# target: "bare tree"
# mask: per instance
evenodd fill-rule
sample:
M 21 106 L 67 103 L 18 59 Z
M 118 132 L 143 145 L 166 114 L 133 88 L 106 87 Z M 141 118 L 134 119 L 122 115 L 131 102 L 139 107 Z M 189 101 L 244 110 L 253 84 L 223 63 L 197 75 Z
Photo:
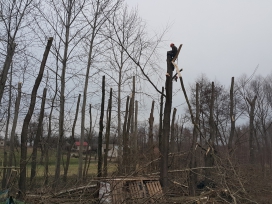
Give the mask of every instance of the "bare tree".
M 20 40 L 25 35 L 21 32 L 28 26 L 29 22 L 27 21 L 27 17 L 33 9 L 33 5 L 35 4 L 35 0 L 23 0 L 19 2 L 17 1 L 8 0 L 6 1 L 1 1 L 0 6 L 0 26 L 1 30 L 0 39 L 1 44 L 0 48 L 1 52 L 0 54 L 4 56 L 5 60 L 4 59 L 3 67 L 1 71 L 0 80 L 0 105 L 2 99 L 9 69 L 12 62 L 13 56 L 15 52 L 16 43 L 22 43 L 20 46 L 22 48 L 23 44 Z
M 80 181 L 82 179 L 82 175 L 83 155 L 82 157 L 84 135 L 85 131 L 85 117 L 86 107 L 87 93 L 89 81 L 89 75 L 91 66 L 95 58 L 96 55 L 97 58 L 97 52 L 95 55 L 93 54 L 94 50 L 94 47 L 97 46 L 95 42 L 95 40 L 100 32 L 102 33 L 102 27 L 105 22 L 115 11 L 118 7 L 121 1 L 117 0 L 118 1 L 112 0 L 92 0 L 90 6 L 90 10 L 89 8 L 88 13 L 83 12 L 84 15 L 89 27 L 91 28 L 91 32 L 89 36 L 85 38 L 89 41 L 88 44 L 88 57 L 86 70 L 84 88 L 83 93 L 83 97 L 81 115 L 81 135 L 80 139 L 79 160 L 78 177 Z M 100 40 L 101 41 L 104 39 Z

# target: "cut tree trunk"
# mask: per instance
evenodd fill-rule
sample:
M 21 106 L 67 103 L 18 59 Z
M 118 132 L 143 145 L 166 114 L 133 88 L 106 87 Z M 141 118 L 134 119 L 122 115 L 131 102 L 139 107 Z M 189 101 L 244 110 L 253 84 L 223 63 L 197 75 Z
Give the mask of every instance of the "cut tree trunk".
M 103 161 L 102 154 L 102 145 L 103 129 L 104 128 L 103 124 L 104 112 L 105 96 L 105 76 L 103 76 L 102 81 L 102 93 L 101 110 L 100 115 L 99 128 L 98 145 L 98 170 L 97 177 L 102 177 L 102 165 Z
M 34 178 L 36 175 L 37 156 L 37 153 L 38 147 L 40 143 L 40 139 L 42 134 L 44 113 L 45 104 L 47 89 L 45 88 L 44 87 L 42 100 L 40 114 L 39 116 L 38 127 L 35 139 L 34 140 L 32 156 L 31 168 L 31 172 L 30 181 L 32 183 Z M 33 186 L 32 184 L 31 186 Z
M 228 150 L 230 154 L 232 151 L 232 146 L 234 135 L 235 127 L 235 123 L 234 106 L 234 77 L 232 77 L 230 92 L 230 112 L 231 126 L 229 139 L 228 144 Z
M 172 68 L 173 66 L 171 62 L 171 58 L 168 54 L 167 57 L 167 72 L 170 76 L 166 76 L 165 88 L 166 92 L 166 97 L 164 110 L 163 131 L 162 137 L 161 154 L 160 176 L 160 182 L 162 186 L 164 191 L 166 192 L 168 187 L 168 161 L 169 143 L 170 123 L 171 110 L 172 106 L 172 78 L 173 72 Z
M 197 142 L 198 135 L 198 131 L 195 125 L 193 131 L 193 135 L 192 144 L 190 150 L 190 159 L 189 168 L 192 169 L 196 168 L 197 165 L 196 160 L 196 155 L 195 146 Z M 190 170 L 189 173 L 189 193 L 191 196 L 195 196 L 196 191 L 197 175 L 196 170 Z M 198 124 L 199 122 L 199 114 L 200 110 L 199 105 L 199 85 L 197 82 L 196 87 L 196 112 L 195 123 Z
M 104 177 L 107 177 L 108 171 L 107 161 L 108 157 L 109 144 L 110 134 L 111 117 L 112 100 L 112 87 L 110 90 L 110 96 L 108 104 L 108 113 L 107 122 L 106 133 L 105 137 L 106 147 L 104 157 L 104 167 L 103 171 Z
M 35 81 L 35 83 L 32 90 L 31 96 L 31 100 L 27 114 L 25 117 L 21 133 L 21 149 L 20 168 L 19 189 L 22 193 L 25 193 L 26 189 L 26 175 L 27 155 L 27 141 L 28 127 L 35 107 L 37 91 L 42 79 L 47 59 L 52 43 L 53 39 L 54 38 L 50 37 L 47 43 L 47 44 L 43 57 L 40 68 L 39 73 Z
M 162 134 L 163 126 L 163 118 L 162 120 L 163 116 L 163 103 L 164 87 L 162 87 L 162 91 L 160 105 L 160 111 L 159 116 L 160 114 L 159 121 L 159 151 L 162 152 L 162 136 L 163 132 Z

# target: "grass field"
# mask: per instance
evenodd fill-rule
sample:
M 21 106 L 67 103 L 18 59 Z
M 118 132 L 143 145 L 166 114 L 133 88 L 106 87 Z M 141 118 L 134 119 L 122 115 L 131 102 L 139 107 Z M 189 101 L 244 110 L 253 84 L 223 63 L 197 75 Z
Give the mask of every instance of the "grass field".
M 70 163 L 68 171 L 68 178 L 76 178 L 76 177 L 78 173 L 78 169 L 79 159 L 77 158 L 71 157 L 70 159 Z M 56 150 L 52 148 L 50 152 L 49 150 L 49 177 L 53 178 L 55 173 L 56 161 Z M 39 151 L 38 150 L 36 176 L 36 180 L 43 180 L 45 168 L 43 164 L 40 164 L 41 156 L 41 152 Z M 92 157 L 89 168 L 87 177 L 95 177 L 97 173 L 97 160 L 94 160 L 94 157 Z M 29 146 L 27 156 L 28 160 L 27 169 L 27 177 L 30 177 L 31 171 L 31 160 L 32 162 L 31 156 L 33 149 Z M 2 169 L 1 167 L 0 174 L 0 178 L 2 181 L 2 177 L 4 153 L 3 148 L 0 148 L 0 162 Z M 108 171 L 109 175 L 114 172 L 117 168 L 116 163 L 112 162 L 108 162 Z M 20 150 L 18 149 L 15 154 L 15 160 L 14 164 L 15 168 L 20 166 L 19 161 L 20 163 Z M 66 155 L 63 155 L 63 158 L 61 162 L 61 171 L 60 175 L 63 175 L 64 170 L 64 166 L 63 165 L 66 161 Z M 83 166 L 85 162 L 86 161 L 83 161 Z

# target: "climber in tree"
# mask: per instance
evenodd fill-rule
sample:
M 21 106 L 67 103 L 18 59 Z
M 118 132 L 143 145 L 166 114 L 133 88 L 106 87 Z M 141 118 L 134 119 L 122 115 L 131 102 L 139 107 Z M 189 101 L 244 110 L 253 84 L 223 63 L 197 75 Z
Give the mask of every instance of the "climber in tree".
M 177 47 L 173 44 L 175 43 L 171 43 L 170 46 L 172 49 L 173 50 L 168 51 L 167 54 L 168 55 L 172 58 L 170 59 L 173 59 L 177 53 Z

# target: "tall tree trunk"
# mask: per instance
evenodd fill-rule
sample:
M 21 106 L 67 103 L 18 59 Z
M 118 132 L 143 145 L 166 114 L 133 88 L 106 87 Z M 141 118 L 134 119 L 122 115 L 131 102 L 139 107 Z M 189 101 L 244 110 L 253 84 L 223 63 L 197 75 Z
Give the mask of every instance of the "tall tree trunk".
M 112 87 L 110 90 L 110 96 L 108 104 L 108 115 L 106 131 L 105 140 L 106 146 L 104 156 L 104 177 L 107 177 L 108 171 L 107 163 L 108 155 L 109 145 L 110 133 L 111 117 L 112 100 Z
M 66 182 L 67 180 L 67 176 L 70 163 L 71 151 L 75 142 L 75 136 L 74 138 L 75 133 L 75 129 L 78 116 L 80 102 L 81 94 L 79 94 L 78 97 L 77 103 L 75 116 L 72 128 L 70 144 L 70 146 L 67 153 L 66 166 L 65 164 L 64 170 L 63 181 Z
M 176 147 L 175 136 L 175 121 L 176 113 L 177 109 L 175 107 L 173 110 L 172 120 L 171 127 L 171 134 L 170 141 L 171 151 L 172 153 L 176 151 Z
M 232 151 L 232 145 L 234 136 L 235 128 L 235 123 L 234 106 L 234 77 L 232 77 L 230 92 L 230 111 L 231 127 L 230 134 L 228 144 L 228 150 L 230 154 Z
M 124 167 L 126 168 L 125 171 L 126 173 L 130 173 L 131 169 L 131 162 L 128 161 L 131 161 L 131 153 L 130 148 L 131 146 L 129 142 L 130 141 L 131 125 L 131 120 L 133 116 L 132 115 L 133 106 L 134 102 L 132 102 L 132 97 L 131 97 L 129 105 L 129 108 L 127 120 L 126 134 L 127 146 L 127 150 L 126 148 L 127 155 L 126 153 L 127 159 L 126 164 L 128 164 Z
M 151 112 L 150 111 L 149 122 L 149 126 L 148 143 L 148 157 L 150 161 L 153 161 L 154 157 L 154 145 L 153 132 L 154 116 L 154 107 L 155 101 L 152 101 Z M 152 162 L 150 166 L 152 172 L 153 168 L 154 170 L 154 165 Z
M 132 102 L 131 107 L 132 107 L 131 112 L 131 136 L 130 145 L 132 148 L 133 151 L 135 149 L 134 145 L 135 147 L 135 143 L 133 143 L 134 139 L 134 134 L 135 136 L 134 131 L 134 111 L 135 95 L 135 76 L 133 76 L 133 85 L 132 89 L 131 104 Z
M 195 125 L 193 131 L 193 135 L 192 144 L 190 150 L 191 151 L 190 156 L 190 160 L 189 167 L 190 169 L 195 168 L 196 168 L 197 164 L 196 163 L 196 155 L 195 146 L 197 141 L 198 133 L 196 126 Z M 189 193 L 191 196 L 195 196 L 195 191 L 197 180 L 197 175 L 195 171 L 196 170 L 190 170 L 189 175 Z M 199 122 L 199 114 L 200 110 L 199 105 L 199 85 L 197 82 L 196 87 L 196 114 L 195 123 L 198 124 Z
M 205 155 L 205 167 L 213 167 L 214 165 L 214 152 L 215 135 L 214 130 L 215 132 L 215 126 L 213 117 L 214 113 L 214 94 L 215 96 L 214 89 L 214 82 L 212 82 L 212 90 L 210 102 L 210 112 L 209 121 L 210 133 L 210 137 L 208 141 L 208 149 Z M 205 170 L 205 181 L 206 185 L 210 184 L 212 181 L 211 177 L 212 173 L 212 170 L 208 168 L 206 169 Z
M 136 165 L 138 164 L 138 102 L 136 99 L 135 104 L 135 116 L 134 129 L 135 127 L 134 134 L 134 153 L 135 157 Z
M 103 161 L 102 154 L 102 144 L 103 128 L 104 128 L 103 123 L 104 111 L 105 95 L 105 76 L 103 76 L 102 83 L 102 95 L 101 110 L 100 115 L 99 128 L 98 145 L 98 170 L 97 177 L 102 177 L 102 165 Z
M 89 125 L 90 129 L 89 127 L 88 142 L 88 147 L 89 152 L 88 154 L 86 154 L 85 164 L 84 165 L 83 175 L 83 179 L 86 179 L 86 177 L 88 173 L 89 166 L 91 161 L 91 154 L 92 150 L 91 152 L 92 148 L 91 150 L 92 138 L 92 121 L 91 104 L 89 104 L 89 109 L 90 123 Z M 89 155 L 89 158 L 87 155 L 90 154 Z
M 12 60 L 15 50 L 16 44 L 14 43 L 10 43 L 12 44 L 8 44 L 7 51 L 7 53 L 3 67 L 0 77 L 0 105 L 1 103 L 1 102 L 3 95 L 6 82 L 8 73 L 8 71 L 12 62 Z
M 122 139 L 123 135 L 121 131 L 121 121 L 122 123 L 121 116 L 121 97 L 122 79 L 122 75 L 121 71 L 119 71 L 118 80 L 118 88 L 117 105 L 117 120 L 118 118 L 117 125 L 117 133 L 118 131 L 117 137 L 119 149 L 118 147 L 118 157 L 117 159 L 118 163 L 118 167 L 121 173 L 121 168 L 123 160 L 121 156 L 122 154 L 122 148 L 120 147 L 123 147 L 123 141 Z
M 24 120 L 21 135 L 21 148 L 20 169 L 19 188 L 24 194 L 26 190 L 26 175 L 27 155 L 27 141 L 28 127 L 35 107 L 37 91 L 43 76 L 44 71 L 48 55 L 52 44 L 53 39 L 54 38 L 50 37 L 47 43 L 47 44 L 43 57 L 40 68 L 39 73 L 36 79 L 31 95 L 31 101 L 29 107 L 28 112 Z
M 15 103 L 14 117 L 13 122 L 12 128 L 10 136 L 10 142 L 9 159 L 8 166 L 10 167 L 14 165 L 13 162 L 13 158 L 15 157 L 14 153 L 14 149 L 15 135 L 16 134 L 15 132 L 17 125 L 18 118 L 19 112 L 20 103 L 21 99 L 21 83 L 18 83 L 18 94 Z M 10 170 L 9 170 L 7 175 L 9 176 L 10 174 Z M 7 185 L 6 187 L 8 187 Z
M 12 94 L 11 90 L 12 86 L 12 68 L 11 66 L 10 78 L 10 82 L 9 86 L 10 84 L 9 91 L 9 100 L 7 114 L 6 128 L 5 133 L 4 142 L 4 146 L 3 150 L 4 156 L 3 167 L 6 167 L 7 165 L 7 146 L 8 134 L 10 119 L 11 100 Z M 6 175 L 6 170 L 8 169 L 4 168 L 3 170 L 2 189 L 4 189 L 6 185 L 6 180 L 7 176 Z
M 78 178 L 80 181 L 82 178 L 83 157 L 83 147 L 85 128 L 85 114 L 86 108 L 87 92 L 89 80 L 89 74 L 92 62 L 92 56 L 94 44 L 94 40 L 96 36 L 97 32 L 97 23 L 99 12 L 100 7 L 99 0 L 98 3 L 96 5 L 96 13 L 94 18 L 94 22 L 92 26 L 92 32 L 91 36 L 89 49 L 87 66 L 86 71 L 84 87 L 83 96 L 82 108 L 81 115 L 82 113 L 81 122 L 81 134 L 80 139 L 79 158 Z
M 153 150 L 153 142 L 154 144 L 153 137 L 153 130 L 154 118 L 153 114 L 154 116 L 154 107 L 155 101 L 152 101 L 151 112 L 150 111 L 149 122 L 149 127 L 148 142 L 148 147 L 150 155 L 152 156 Z
M 159 116 L 160 114 L 159 119 L 159 151 L 162 152 L 162 137 L 163 131 L 162 133 L 163 127 L 163 119 L 162 121 L 163 115 L 163 103 L 164 87 L 162 87 L 162 91 L 160 105 L 160 111 Z
M 125 133 L 127 133 L 126 129 L 127 123 L 128 114 L 129 104 L 129 96 L 127 96 L 126 106 L 124 122 L 123 127 L 123 150 L 122 163 L 122 167 L 120 167 L 122 172 L 125 173 L 126 173 L 127 166 L 128 160 L 128 155 L 129 151 L 128 146 L 128 135 Z
M 62 151 L 64 132 L 64 125 L 65 105 L 65 92 L 66 72 L 68 56 L 68 52 L 70 37 L 71 19 L 72 15 L 72 11 L 74 3 L 70 0 L 68 0 L 68 4 L 66 8 L 67 15 L 66 13 L 65 31 L 64 50 L 64 51 L 62 59 L 62 64 L 61 77 L 60 82 L 61 80 L 60 100 L 59 122 L 59 132 L 57 149 L 56 158 L 55 174 L 54 179 L 53 187 L 56 187 L 58 183 L 60 176 L 60 167 L 62 155 Z
M 168 161 L 169 143 L 170 123 L 171 110 L 172 106 L 172 68 L 173 66 L 171 62 L 171 58 L 168 54 L 167 57 L 167 73 L 171 76 L 166 76 L 165 88 L 166 92 L 166 98 L 164 110 L 163 130 L 162 141 L 161 161 L 160 172 L 160 182 L 165 192 L 166 190 L 167 192 L 168 184 Z
M 32 154 L 31 171 L 30 182 L 32 183 L 34 178 L 36 175 L 37 156 L 37 150 L 40 143 L 40 139 L 42 134 L 43 124 L 44 112 L 45 104 L 47 89 L 45 88 L 44 87 L 42 100 L 40 113 L 39 118 L 38 127 L 35 139 L 34 140 L 33 150 Z
M 250 111 L 249 118 L 250 116 L 249 130 L 250 128 L 249 137 L 249 160 L 250 164 L 254 164 L 255 157 L 255 153 L 253 152 L 255 152 L 253 143 L 254 135 L 254 119 L 255 105 L 257 97 L 256 95 L 252 101 L 250 101 L 247 97 L 246 99 L 248 102 L 250 106 Z
M 55 100 L 57 96 L 58 84 L 58 67 L 55 73 L 55 90 L 54 95 L 51 102 L 51 107 L 48 119 L 48 133 L 45 144 L 45 159 L 44 176 L 44 184 L 47 185 L 48 183 L 48 177 L 49 167 L 48 169 L 49 163 L 49 144 L 52 132 L 52 118 L 54 107 Z

